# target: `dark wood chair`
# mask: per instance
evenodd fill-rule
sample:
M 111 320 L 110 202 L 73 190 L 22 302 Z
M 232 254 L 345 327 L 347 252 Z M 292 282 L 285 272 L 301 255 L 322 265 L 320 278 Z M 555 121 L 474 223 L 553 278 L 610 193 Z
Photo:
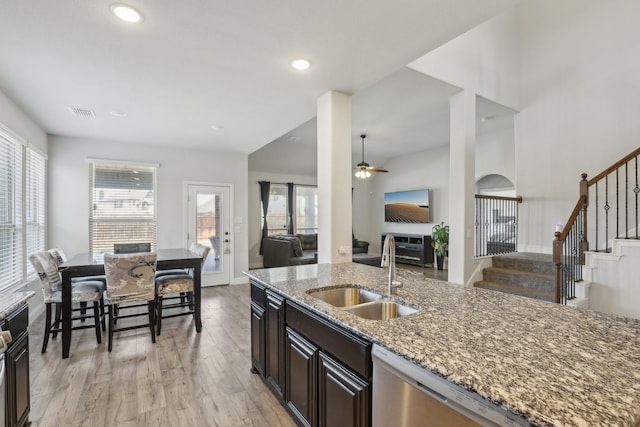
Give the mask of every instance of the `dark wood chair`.
M 108 352 L 112 352 L 112 342 L 114 332 L 139 328 L 150 327 L 152 342 L 156 343 L 155 326 L 155 274 L 157 262 L 157 255 L 154 251 L 150 253 L 112 254 L 104 254 L 104 264 L 107 282 L 106 295 L 106 302 L 109 306 Z M 117 307 L 120 303 L 143 302 L 148 306 L 148 313 L 136 313 L 124 315 L 119 315 Z M 148 314 L 148 323 L 116 328 L 116 318 L 129 318 Z
M 147 242 L 143 243 L 114 243 L 114 254 L 142 253 L 147 252 L 147 253 L 151 251 L 151 243 Z

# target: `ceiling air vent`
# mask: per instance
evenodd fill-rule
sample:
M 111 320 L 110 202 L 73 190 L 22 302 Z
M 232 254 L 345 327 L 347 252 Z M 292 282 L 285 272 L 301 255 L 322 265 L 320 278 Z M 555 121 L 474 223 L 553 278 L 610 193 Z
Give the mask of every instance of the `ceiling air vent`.
M 92 118 L 96 117 L 95 113 L 93 110 L 84 108 L 75 107 L 71 106 L 72 107 L 68 107 L 69 109 L 75 116 L 87 118 Z

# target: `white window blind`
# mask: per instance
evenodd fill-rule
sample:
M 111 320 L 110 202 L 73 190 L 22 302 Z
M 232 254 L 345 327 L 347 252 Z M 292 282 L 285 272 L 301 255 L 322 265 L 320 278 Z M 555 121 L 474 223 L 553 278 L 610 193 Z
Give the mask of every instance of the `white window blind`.
M 153 251 L 155 247 L 156 225 L 155 192 L 156 174 L 156 167 L 93 162 L 90 166 L 90 204 L 89 214 L 90 252 L 95 253 L 112 253 L 114 243 L 150 243 Z
M 23 281 L 25 257 L 23 250 L 23 196 L 23 146 L 0 133 L 0 290 L 17 284 Z
M 27 147 L 26 149 L 25 170 L 26 174 L 25 197 L 25 216 L 26 234 L 25 239 L 27 256 L 33 253 L 40 251 L 45 250 L 46 212 L 46 157 L 34 150 Z M 30 262 L 26 262 L 28 278 L 35 273 Z

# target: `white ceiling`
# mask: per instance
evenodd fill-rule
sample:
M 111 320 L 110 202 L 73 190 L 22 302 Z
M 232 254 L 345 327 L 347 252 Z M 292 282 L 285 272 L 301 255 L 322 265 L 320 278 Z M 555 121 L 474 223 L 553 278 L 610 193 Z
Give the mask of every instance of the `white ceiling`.
M 352 96 L 352 162 L 354 166 L 362 160 L 362 145 L 360 135 L 365 133 L 365 161 L 372 165 L 381 167 L 391 158 L 423 151 L 450 144 L 450 97 L 460 89 L 405 67 Z M 283 174 L 306 175 L 315 175 L 317 171 L 317 130 L 315 117 L 249 155 L 249 170 Z M 513 127 L 513 110 L 482 98 L 478 98 L 476 107 L 477 133 L 481 134 Z
M 50 134 L 109 140 L 250 153 L 315 117 L 316 99 L 330 89 L 357 94 L 420 56 L 504 10 L 518 0 L 408 0 L 393 2 L 385 0 L 332 0 L 317 2 L 294 0 L 209 0 L 205 1 L 133 0 L 127 2 L 142 11 L 146 20 L 141 24 L 127 24 L 114 19 L 109 10 L 110 0 L 24 0 L 3 2 L 0 11 L 0 89 Z M 307 72 L 297 72 L 289 67 L 290 60 L 304 56 L 314 63 Z M 397 127 L 407 130 L 409 144 L 418 144 L 420 129 L 398 121 Z M 392 135 L 393 128 L 378 129 L 372 120 L 360 131 L 372 133 L 371 144 L 375 144 L 374 133 Z M 70 106 L 95 110 L 96 118 L 78 118 L 68 111 Z M 113 117 L 110 112 L 126 112 L 128 117 Z M 396 106 L 401 110 L 410 107 L 408 100 Z M 212 130 L 212 125 L 224 126 L 223 130 Z

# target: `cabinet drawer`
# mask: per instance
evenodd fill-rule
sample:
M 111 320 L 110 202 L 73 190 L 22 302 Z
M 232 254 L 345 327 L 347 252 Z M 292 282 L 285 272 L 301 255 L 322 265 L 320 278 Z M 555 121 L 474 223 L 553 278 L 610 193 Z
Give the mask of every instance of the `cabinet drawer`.
M 5 318 L 4 325 L 4 330 L 10 331 L 12 336 L 12 340 L 15 341 L 19 338 L 21 334 L 27 331 L 29 321 L 28 314 L 28 306 L 24 304 L 17 308 Z
M 286 317 L 287 325 L 294 329 L 308 339 L 365 378 L 371 378 L 372 372 L 371 349 L 371 343 L 331 323 L 317 315 L 287 300 L 286 311 Z

